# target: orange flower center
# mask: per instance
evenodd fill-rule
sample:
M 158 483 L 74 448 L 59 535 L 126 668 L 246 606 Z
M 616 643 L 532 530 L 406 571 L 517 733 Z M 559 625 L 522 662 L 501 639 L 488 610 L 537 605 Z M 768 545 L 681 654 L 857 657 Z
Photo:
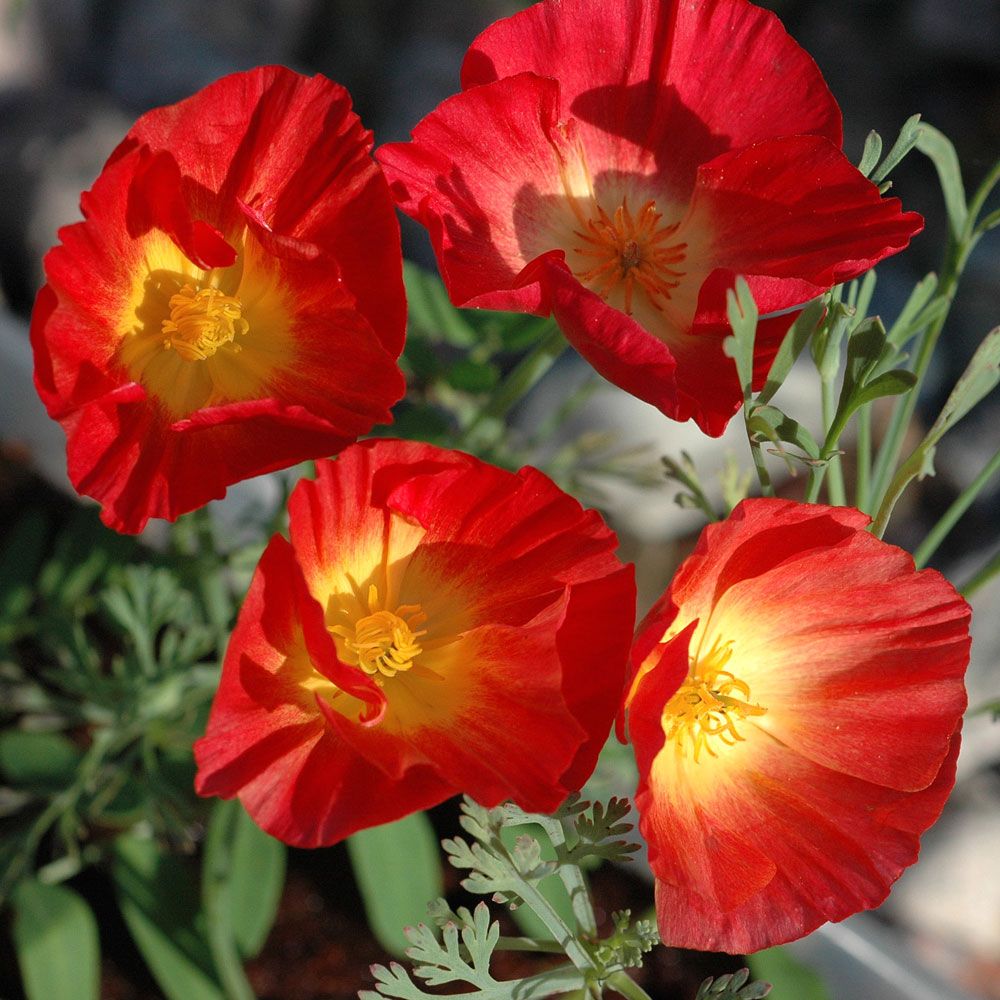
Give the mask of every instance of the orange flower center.
M 393 611 L 379 608 L 378 590 L 373 584 L 369 587 L 368 602 L 369 615 L 360 618 L 351 625 L 336 625 L 331 627 L 332 632 L 343 639 L 347 660 L 358 666 L 366 673 L 374 676 L 378 683 L 383 683 L 382 678 L 390 678 L 411 668 L 415 659 L 423 651 L 417 640 L 427 632 L 418 628 L 428 619 L 419 605 L 401 605 Z
M 598 218 L 587 220 L 585 231 L 573 230 L 583 244 L 573 248 L 577 254 L 592 261 L 593 267 L 574 272 L 578 278 L 606 300 L 616 288 L 621 288 L 624 296 L 624 311 L 631 316 L 633 297 L 637 286 L 644 292 L 653 306 L 661 311 L 685 273 L 676 267 L 684 261 L 687 244 L 670 242 L 679 224 L 661 225 L 662 214 L 656 211 L 654 200 L 647 201 L 635 216 L 624 199 L 612 218 L 598 205 Z
M 690 746 L 696 764 L 703 751 L 714 757 L 719 756 L 713 744 L 732 746 L 743 739 L 736 725 L 747 718 L 766 715 L 767 709 L 752 702 L 749 685 L 724 668 L 731 656 L 731 643 L 720 646 L 717 642 L 706 657 L 692 663 L 689 675 L 665 707 L 663 721 L 666 739 L 673 739 L 678 754 L 686 755 Z
M 162 322 L 163 343 L 164 349 L 174 349 L 186 361 L 202 361 L 212 356 L 220 349 L 230 344 L 235 352 L 241 351 L 240 345 L 235 343 L 236 338 L 247 333 L 250 326 L 242 316 L 242 304 L 238 298 L 227 295 L 213 287 L 196 288 L 193 284 L 185 284 L 169 300 L 170 316 Z

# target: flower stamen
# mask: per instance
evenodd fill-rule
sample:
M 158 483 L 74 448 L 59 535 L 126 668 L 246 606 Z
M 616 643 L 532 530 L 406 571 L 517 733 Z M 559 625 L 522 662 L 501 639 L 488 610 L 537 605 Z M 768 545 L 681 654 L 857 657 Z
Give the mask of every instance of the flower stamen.
M 675 267 L 685 259 L 686 243 L 668 243 L 680 224 L 661 225 L 662 214 L 656 211 L 654 200 L 647 201 L 634 217 L 625 198 L 612 217 L 597 205 L 597 217 L 587 220 L 585 231 L 573 230 L 583 244 L 573 248 L 577 256 L 594 259 L 595 266 L 574 271 L 576 276 L 606 300 L 615 289 L 621 287 L 624 299 L 624 311 L 631 316 L 634 295 L 637 285 L 645 293 L 650 303 L 661 312 L 685 273 Z
M 383 678 L 390 678 L 411 668 L 415 659 L 423 651 L 417 640 L 427 632 L 418 627 L 428 620 L 420 605 L 401 605 L 392 611 L 380 607 L 377 587 L 370 585 L 368 595 L 368 609 L 371 613 L 358 619 L 351 625 L 332 625 L 330 631 L 343 640 L 346 660 L 360 667 L 365 673 L 375 677 L 377 683 L 383 683 Z
M 678 754 L 685 757 L 690 746 L 695 764 L 703 751 L 716 758 L 718 754 L 712 743 L 716 741 L 729 747 L 744 740 L 736 725 L 747 718 L 763 716 L 768 709 L 752 702 L 750 688 L 746 683 L 724 668 L 732 654 L 731 643 L 715 644 L 705 657 L 693 661 L 687 678 L 665 707 L 663 717 L 664 732 L 667 740 L 673 740 Z
M 242 303 L 236 297 L 227 295 L 214 287 L 197 288 L 191 284 L 185 284 L 169 300 L 170 316 L 162 322 L 163 343 L 164 349 L 174 349 L 186 361 L 203 361 L 231 343 L 233 352 L 242 349 L 233 341 L 248 332 L 249 324 L 242 316 Z

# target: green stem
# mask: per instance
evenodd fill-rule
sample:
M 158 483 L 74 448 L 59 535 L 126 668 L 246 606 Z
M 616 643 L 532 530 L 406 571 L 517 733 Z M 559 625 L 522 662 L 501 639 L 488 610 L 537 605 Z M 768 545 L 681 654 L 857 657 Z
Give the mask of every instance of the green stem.
M 227 801 L 219 801 L 213 808 L 207 829 L 202 870 L 202 899 L 206 917 L 208 945 L 227 1000 L 255 1000 L 255 993 L 247 980 L 232 928 L 229 890 L 232 856 L 232 846 L 242 806 L 236 799 Z
M 755 440 L 747 424 L 747 437 L 757 476 L 761 489 L 762 496 L 774 496 L 774 490 L 766 464 L 765 456 L 759 442 Z
M 872 447 L 872 415 L 870 406 L 864 406 L 859 414 L 858 419 L 855 502 L 856 507 L 864 513 L 870 513 L 870 486 Z
M 509 412 L 548 371 L 556 359 L 568 346 L 566 339 L 553 321 L 550 328 L 530 351 L 509 373 L 501 382 L 458 439 L 458 447 L 470 450 L 491 443 L 491 438 L 496 432 L 491 423 L 503 420 Z
M 918 568 L 924 567 L 941 543 L 972 504 L 989 480 L 1000 471 L 1000 451 L 998 451 L 976 477 L 960 494 L 934 526 L 914 553 L 914 560 Z
M 606 981 L 605 985 L 629 1000 L 651 1000 L 649 994 L 643 989 L 622 970 L 611 975 Z
M 824 425 L 828 428 L 827 440 L 824 444 L 823 456 L 827 458 L 828 476 L 828 491 L 831 504 L 843 507 L 846 503 L 846 494 L 840 456 L 836 449 L 843 427 L 834 427 L 833 423 L 836 412 L 836 401 L 832 382 L 825 379 L 821 382 L 822 413 Z
M 598 928 L 586 876 L 577 864 L 564 863 L 559 865 L 558 873 L 569 896 L 574 917 L 582 934 L 590 938 L 596 938 Z M 553 817 L 535 814 L 531 818 L 543 827 L 558 855 L 567 848 L 566 828 L 561 820 Z
M 970 232 L 974 230 L 982 209 L 987 199 L 1000 180 L 1000 159 L 993 166 L 986 176 L 969 203 L 968 210 L 968 222 L 967 227 Z
M 575 967 L 583 972 L 597 971 L 594 961 L 589 953 L 550 903 L 533 884 L 525 880 L 521 880 L 517 888 L 517 893 L 542 921 Z
M 963 585 L 958 588 L 963 597 L 969 598 L 996 575 L 1000 574 L 1000 550 L 990 560 Z
M 557 954 L 564 954 L 562 947 L 556 941 L 538 940 L 533 938 L 520 936 L 506 936 L 500 935 L 494 950 L 499 950 L 523 952 Z
M 567 965 L 535 975 L 519 981 L 516 987 L 517 1000 L 546 1000 L 550 997 L 583 989 L 587 984 L 585 975 L 572 965 Z

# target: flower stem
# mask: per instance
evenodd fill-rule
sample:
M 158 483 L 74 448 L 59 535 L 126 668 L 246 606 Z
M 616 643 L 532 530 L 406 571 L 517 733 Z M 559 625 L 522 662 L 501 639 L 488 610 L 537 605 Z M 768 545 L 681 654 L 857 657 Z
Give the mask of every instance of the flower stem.
M 568 342 L 553 321 L 541 338 L 498 385 L 491 396 L 460 435 L 457 443 L 459 448 L 474 451 L 494 443 L 502 432 L 502 422 L 511 410 L 549 370 L 554 362 L 568 346 Z
M 836 449 L 840 435 L 839 430 L 832 441 L 824 442 L 824 457 L 828 456 L 828 472 L 827 487 L 830 501 L 832 505 L 842 506 L 846 505 L 846 494 L 840 455 Z M 836 429 L 832 427 L 836 411 L 833 383 L 824 378 L 821 383 L 821 401 L 824 425 L 832 432 Z
M 1000 472 L 1000 451 L 998 451 L 975 478 L 960 494 L 934 526 L 914 553 L 914 558 L 917 568 L 923 567 L 933 555 L 941 543 L 972 504 L 978 495 L 993 476 Z
M 856 469 L 855 506 L 864 513 L 870 513 L 870 486 L 872 450 L 872 416 L 871 407 L 867 406 L 862 408 L 858 416 L 858 425 Z
M 606 981 L 606 986 L 614 990 L 629 1000 L 651 1000 L 649 994 L 643 989 L 622 970 L 611 975 Z

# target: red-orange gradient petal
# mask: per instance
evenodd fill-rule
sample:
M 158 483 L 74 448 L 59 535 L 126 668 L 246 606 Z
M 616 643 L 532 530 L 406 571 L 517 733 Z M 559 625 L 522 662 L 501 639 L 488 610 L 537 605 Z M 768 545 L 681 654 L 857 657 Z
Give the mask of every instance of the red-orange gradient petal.
M 837 920 L 882 902 L 899 873 L 916 860 L 920 834 L 937 818 L 953 783 L 969 650 L 969 608 L 938 572 L 915 570 L 909 555 L 867 533 L 868 518 L 854 510 L 766 499 L 744 501 L 726 521 L 708 527 L 666 593 L 643 622 L 632 655 L 639 672 L 627 699 L 628 725 L 641 775 L 636 799 L 656 881 L 661 934 L 669 945 L 746 953 L 800 937 L 827 920 Z M 664 710 L 702 650 L 728 647 L 724 669 L 749 687 L 749 700 L 767 711 L 738 721 L 739 740 L 732 746 L 716 741 L 695 760 L 689 747 L 665 736 Z
M 412 442 L 374 440 L 347 448 L 336 461 L 317 463 L 317 480 L 300 482 L 289 501 L 291 545 L 276 537 L 265 553 L 231 642 L 206 737 L 198 743 L 199 790 L 205 794 L 239 794 L 252 815 L 273 834 L 300 846 L 333 842 L 361 827 L 382 823 L 464 791 L 489 806 L 510 798 L 529 810 L 552 811 L 590 775 L 620 699 L 634 615 L 633 573 L 614 558 L 616 539 L 594 512 L 585 510 L 534 469 L 512 474 L 466 455 Z M 419 607 L 419 650 L 400 672 L 374 680 L 339 657 L 353 655 L 347 642 L 351 623 L 384 611 L 412 617 Z
M 387 184 L 370 155 L 371 135 L 359 124 L 345 89 L 321 77 L 308 79 L 278 66 L 227 77 L 177 105 L 152 111 L 140 118 L 81 201 L 85 221 L 65 228 L 45 261 L 48 283 L 38 297 L 31 330 L 38 390 L 51 416 L 65 425 L 70 478 L 78 490 L 102 502 L 104 522 L 120 531 L 139 532 L 150 516 L 171 519 L 218 497 L 239 480 L 311 458 L 335 453 L 390 417 L 406 386 L 395 360 L 402 347 L 405 311 L 398 226 Z M 183 380 L 164 377 L 163 357 L 180 357 L 156 334 L 173 314 L 168 291 L 153 309 L 147 288 L 154 277 L 164 287 L 220 288 L 240 302 L 248 337 L 206 360 L 187 360 Z M 176 390 L 188 378 L 201 389 Z

